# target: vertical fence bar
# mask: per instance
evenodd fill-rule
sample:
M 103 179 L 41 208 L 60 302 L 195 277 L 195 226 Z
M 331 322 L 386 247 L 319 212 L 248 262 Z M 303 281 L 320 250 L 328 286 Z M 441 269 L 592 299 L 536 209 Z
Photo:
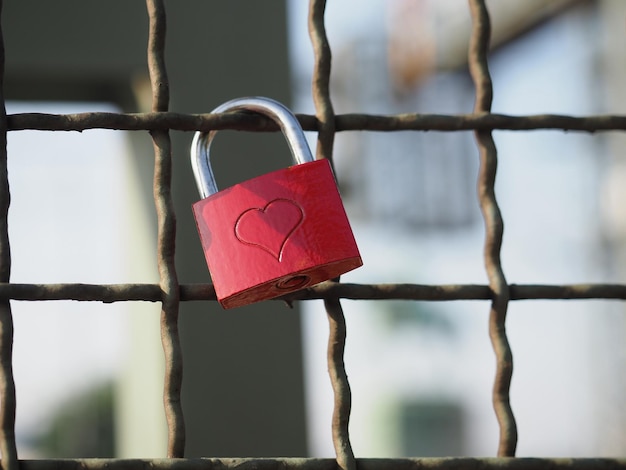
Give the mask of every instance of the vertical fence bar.
M 315 57 L 312 85 L 312 92 L 318 123 L 318 133 L 316 155 L 317 159 L 327 158 L 332 162 L 335 130 L 335 117 L 330 95 L 330 79 L 332 58 L 330 46 L 327 39 L 324 22 L 326 0 L 311 0 L 309 11 L 309 33 Z
M 180 298 L 178 281 L 174 262 L 175 252 L 176 219 L 171 194 L 171 175 L 172 171 L 171 152 L 171 143 L 168 131 L 151 131 L 155 154 L 155 169 L 153 186 L 158 228 L 158 265 L 162 295 L 161 328 L 161 336 L 165 357 L 164 405 L 168 427 L 168 444 L 167 455 L 171 458 L 179 458 L 184 456 L 185 440 L 185 430 L 181 399 L 181 390 L 183 369 L 181 348 L 178 329 L 178 319 Z M 147 0 L 147 8 L 150 20 L 148 51 L 148 62 L 153 95 L 152 112 L 164 112 L 168 110 L 169 102 L 169 87 L 164 58 L 166 26 L 166 15 L 163 0 Z
M 504 224 L 495 196 L 495 181 L 497 169 L 497 152 L 491 131 L 476 130 L 475 134 L 480 156 L 480 168 L 478 182 L 478 194 L 485 225 L 485 238 L 484 253 L 485 265 L 493 297 L 489 316 L 489 333 L 496 357 L 496 374 L 493 390 L 493 404 L 500 429 L 498 456 L 514 456 L 517 442 L 517 430 L 514 416 L 510 404 L 509 390 L 513 371 L 512 352 L 506 335 L 505 322 L 510 293 L 503 271 L 500 258 Z M 487 61 L 491 31 L 490 19 L 484 0 L 469 0 L 473 24 L 468 57 L 470 72 L 476 88 L 476 101 L 474 111 L 477 114 L 490 112 L 493 92 Z
M 327 356 L 329 373 L 334 395 L 334 407 L 332 419 L 332 435 L 338 466 L 343 470 L 356 470 L 356 463 L 349 436 L 349 423 L 351 408 L 351 392 L 345 369 L 344 358 L 346 335 L 346 324 L 340 300 L 336 298 L 325 298 L 324 303 L 329 323 L 329 336 Z
M 16 397 L 12 363 L 13 337 L 13 321 L 10 303 L 8 299 L 0 301 L 0 442 L 1 462 L 2 470 L 18 470 L 18 461 L 15 434 Z M 2 31 L 0 25 L 0 282 L 8 283 L 10 278 L 11 264 L 11 258 L 8 231 L 8 213 L 10 202 L 10 196 L 7 165 L 8 161 L 7 148 L 7 119 L 4 94 L 4 75 L 5 55 Z M 0 20 L 3 4 L 2 0 L 0 0 Z
M 351 392 L 345 368 L 344 357 L 346 334 L 346 323 L 339 298 L 325 298 L 324 303 L 329 323 L 329 337 L 327 357 L 329 373 L 334 395 L 334 407 L 332 421 L 332 435 L 338 466 L 343 470 L 356 470 L 356 463 L 349 437 L 349 423 L 351 408 Z M 313 48 L 315 59 L 312 88 L 313 98 L 316 110 L 316 116 L 319 124 L 316 157 L 318 159 L 326 158 L 332 162 L 335 128 L 335 117 L 330 95 L 331 50 L 327 38 L 324 23 L 326 0 L 311 0 L 309 7 L 309 33 Z

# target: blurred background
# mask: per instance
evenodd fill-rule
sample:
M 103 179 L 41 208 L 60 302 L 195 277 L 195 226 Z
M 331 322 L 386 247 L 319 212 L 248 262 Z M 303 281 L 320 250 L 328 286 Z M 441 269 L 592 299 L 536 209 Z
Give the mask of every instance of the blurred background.
M 163 357 L 159 339 L 158 304 L 125 302 L 110 305 L 64 302 L 14 302 L 18 448 L 21 457 L 164 457 L 166 433 L 162 409 Z M 344 301 L 348 335 L 345 361 L 354 399 L 350 431 L 356 457 L 421 456 L 490 456 L 496 453 L 498 430 L 490 399 L 496 363 L 487 334 L 488 302 Z M 274 301 L 228 313 L 202 302 L 181 306 L 181 335 L 185 363 L 184 402 L 188 432 L 187 456 L 333 456 L 330 428 L 332 393 L 326 370 L 327 323 L 321 301 L 311 301 L 291 311 Z M 151 148 L 148 134 L 92 130 L 81 133 L 22 131 L 9 133 L 9 178 L 12 196 L 9 224 L 13 262 L 12 283 L 99 283 L 156 282 L 155 227 L 151 188 Z M 335 164 L 342 194 L 365 264 L 342 279 L 357 283 L 487 284 L 481 255 L 484 232 L 476 196 L 478 157 L 472 132 L 347 132 L 336 135 Z M 499 161 L 496 192 L 505 223 L 502 263 L 509 284 L 624 283 L 624 147 L 620 133 L 495 132 Z M 518 301 L 510 303 L 507 324 L 515 365 L 510 398 L 519 429 L 518 456 L 626 456 L 626 348 L 622 339 L 626 327 L 622 304 L 608 301 Z M 474 91 L 465 59 L 471 24 L 466 0 L 344 0 L 327 4 L 326 27 L 333 54 L 332 93 L 335 113 L 472 113 Z M 65 0 L 52 7 L 31 0 L 5 7 L 8 112 L 144 111 L 148 108 L 145 64 L 146 16 L 142 5 L 116 4 L 106 8 Z M 618 1 L 490 1 L 493 26 L 491 69 L 494 86 L 493 112 L 515 115 L 554 113 L 582 116 L 623 110 L 625 66 L 622 50 L 626 4 Z M 191 2 L 192 7 L 168 3 L 168 56 L 173 111 L 202 113 L 233 97 L 262 93 L 285 102 L 297 113 L 314 113 L 310 90 L 313 58 L 308 36 L 306 2 L 291 0 L 262 6 L 243 1 Z M 279 135 L 246 135 L 224 132 L 213 149 L 220 186 L 285 165 L 289 158 Z M 192 134 L 173 132 L 175 170 L 174 195 L 178 213 L 177 264 L 180 282 L 209 281 L 188 206 L 196 200 L 187 154 Z M 245 155 L 265 143 L 279 151 L 261 163 Z M 247 168 L 226 157 L 231 147 Z M 110 37 L 112 24 L 124 32 Z

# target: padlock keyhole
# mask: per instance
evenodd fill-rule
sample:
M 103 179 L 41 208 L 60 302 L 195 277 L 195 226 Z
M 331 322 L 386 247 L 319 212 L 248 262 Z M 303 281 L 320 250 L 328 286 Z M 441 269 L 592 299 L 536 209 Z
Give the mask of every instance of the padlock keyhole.
M 306 275 L 297 275 L 295 276 L 287 277 L 280 280 L 274 285 L 279 289 L 290 290 L 300 288 L 298 287 L 303 287 L 310 281 L 310 277 Z

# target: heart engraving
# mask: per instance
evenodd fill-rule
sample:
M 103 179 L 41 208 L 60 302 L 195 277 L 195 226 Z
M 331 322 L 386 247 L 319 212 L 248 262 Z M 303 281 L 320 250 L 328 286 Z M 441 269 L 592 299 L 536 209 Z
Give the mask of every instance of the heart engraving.
M 235 226 L 235 235 L 242 243 L 260 248 L 267 252 L 281 262 L 285 244 L 294 231 L 301 225 L 304 218 L 304 212 L 302 208 L 297 202 L 287 199 L 274 199 L 266 204 L 263 208 L 252 208 L 245 211 L 238 217 Z

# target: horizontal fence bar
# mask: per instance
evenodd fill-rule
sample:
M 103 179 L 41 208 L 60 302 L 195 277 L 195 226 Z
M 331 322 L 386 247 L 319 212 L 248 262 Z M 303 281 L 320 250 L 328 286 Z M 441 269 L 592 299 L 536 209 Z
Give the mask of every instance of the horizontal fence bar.
M 310 288 L 276 299 L 288 302 L 299 300 L 308 300 L 334 298 L 354 300 L 402 300 L 435 301 L 490 300 L 492 296 L 489 286 L 471 284 L 457 285 L 383 284 L 354 284 L 328 281 Z M 140 301 L 161 302 L 163 297 L 161 287 L 157 284 L 19 284 L 0 283 L 0 299 L 6 299 L 24 301 L 52 301 L 56 300 L 97 301 L 107 303 L 130 301 Z M 509 284 L 511 300 L 626 300 L 626 285 L 620 284 L 525 285 Z M 216 300 L 215 292 L 212 284 L 181 284 L 180 289 L 180 301 L 197 301 Z
M 20 460 L 20 470 L 194 470 L 338 470 L 336 459 L 274 458 L 262 459 L 236 458 L 208 458 L 204 459 L 89 459 Z M 586 458 L 558 458 L 554 459 L 536 458 L 438 458 L 376 459 L 356 459 L 359 470 L 497 470 L 505 469 L 512 470 L 626 470 L 626 459 Z
M 509 130 L 514 131 L 547 130 L 576 131 L 593 133 L 599 131 L 626 131 L 626 116 L 618 115 L 601 115 L 580 117 L 552 114 L 519 116 L 485 113 L 450 115 L 425 114 L 372 115 L 368 114 L 344 114 L 335 116 L 335 131 L 459 131 L 482 130 Z M 278 130 L 277 125 L 267 118 L 243 113 L 219 114 L 183 114 L 171 112 L 127 113 L 86 112 L 88 113 L 66 114 L 24 113 L 8 115 L 8 130 L 79 131 L 94 129 L 127 130 L 153 130 L 204 131 L 230 129 L 265 132 Z M 319 131 L 321 126 L 315 116 L 302 114 L 296 116 L 305 131 Z

